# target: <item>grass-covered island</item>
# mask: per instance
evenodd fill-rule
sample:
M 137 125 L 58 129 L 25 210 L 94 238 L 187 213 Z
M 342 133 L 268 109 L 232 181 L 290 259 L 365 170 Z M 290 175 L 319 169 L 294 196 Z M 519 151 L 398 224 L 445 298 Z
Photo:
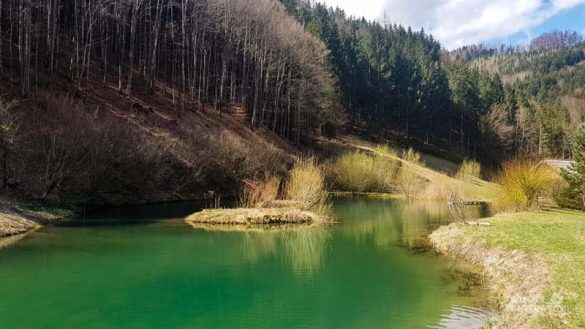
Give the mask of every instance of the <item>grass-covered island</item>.
M 454 224 L 438 229 L 430 237 L 433 243 L 441 252 L 476 263 L 483 267 L 496 303 L 501 307 L 501 319 L 493 326 L 500 328 L 585 328 L 585 213 L 577 211 L 557 210 L 550 211 L 501 214 L 489 219 L 491 226 L 469 226 Z
M 272 176 L 262 180 L 247 181 L 240 197 L 240 208 L 230 209 L 206 209 L 188 216 L 185 221 L 196 229 L 202 225 L 241 225 L 248 226 L 252 225 L 315 224 L 323 224 L 331 222 L 330 205 L 325 187 L 325 179 L 321 169 L 314 158 L 299 159 L 299 161 L 289 174 L 289 178 L 284 183 L 282 177 Z
M 187 217 L 186 221 L 190 224 L 216 224 L 225 225 L 229 224 L 240 225 L 246 225 L 285 224 L 309 224 L 321 222 L 321 218 L 315 213 L 295 208 L 238 208 L 234 209 L 207 209 Z

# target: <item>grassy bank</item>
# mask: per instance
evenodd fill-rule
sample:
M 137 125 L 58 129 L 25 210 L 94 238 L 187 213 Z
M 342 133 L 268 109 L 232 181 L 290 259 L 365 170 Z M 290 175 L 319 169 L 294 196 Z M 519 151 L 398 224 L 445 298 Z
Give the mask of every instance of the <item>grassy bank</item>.
M 37 223 L 18 213 L 6 210 L 0 210 L 0 238 L 7 236 L 10 236 L 25 233 L 36 228 L 38 225 Z
M 585 328 L 585 212 L 557 210 L 542 212 L 529 212 L 498 215 L 488 220 L 492 225 L 487 227 L 465 226 L 454 224 L 439 229 L 431 235 L 432 242 L 442 252 L 483 265 L 496 301 L 502 309 L 502 318 L 494 327 L 507 328 Z
M 5 239 L 0 242 L 0 248 L 8 242 L 17 239 L 6 239 L 6 237 L 19 235 L 30 231 L 40 227 L 44 224 L 60 221 L 72 216 L 71 212 L 63 209 L 47 207 L 35 204 L 22 204 L 16 201 L 5 198 L 0 198 L 0 239 Z

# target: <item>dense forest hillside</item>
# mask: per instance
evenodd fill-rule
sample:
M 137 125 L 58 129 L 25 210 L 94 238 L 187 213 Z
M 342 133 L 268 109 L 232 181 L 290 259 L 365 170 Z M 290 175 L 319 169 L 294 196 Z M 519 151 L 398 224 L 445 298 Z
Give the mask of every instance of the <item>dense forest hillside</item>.
M 219 110 L 223 104 L 240 103 L 250 110 L 251 126 L 265 125 L 282 134 L 298 140 L 302 129 L 310 130 L 327 115 L 327 97 L 333 83 L 327 64 L 325 47 L 284 12 L 276 2 L 270 0 L 244 1 L 199 0 L 187 1 L 140 0 L 134 1 L 28 1 L 4 1 L 3 8 L 4 23 L 2 34 L 9 43 L 8 48 L 17 47 L 18 55 L 9 48 L 5 61 L 13 78 L 18 74 L 22 96 L 28 96 L 42 84 L 42 75 L 51 78 L 57 74 L 64 75 L 81 88 L 91 89 L 91 76 L 97 69 L 104 82 L 115 82 L 119 91 L 129 94 L 148 94 L 154 92 L 159 82 L 172 89 L 173 99 L 179 110 L 211 103 Z
M 4 186 L 39 199 L 72 199 L 76 202 L 107 202 L 186 198 L 211 190 L 234 194 L 243 178 L 286 168 L 288 154 L 270 145 L 288 146 L 275 135 L 298 143 L 326 121 L 333 121 L 333 103 L 329 98 L 333 84 L 324 45 L 287 14 L 277 2 L 269 0 L 248 1 L 218 0 L 176 1 L 149 0 L 123 1 L 58 0 L 48 1 L 0 1 L 2 117 L 2 180 Z
M 309 31 L 321 38 L 331 52 L 330 59 L 339 80 L 339 96 L 353 127 L 361 127 L 372 133 L 401 140 L 405 144 L 438 148 L 444 154 L 457 154 L 489 162 L 517 155 L 533 155 L 569 158 L 574 129 L 582 124 L 585 107 L 583 91 L 585 72 L 585 48 L 581 34 L 570 31 L 552 31 L 536 38 L 527 46 L 502 45 L 498 47 L 471 45 L 449 52 L 442 50 L 440 43 L 424 32 L 393 25 L 386 25 L 346 16 L 341 10 L 335 10 L 319 4 L 310 5 L 300 0 L 282 0 L 289 12 L 303 23 Z
M 322 136 L 333 138 L 340 132 L 422 149 L 446 157 L 462 159 L 466 157 L 492 163 L 516 154 L 535 154 L 567 157 L 573 129 L 583 122 L 584 49 L 577 34 L 553 33 L 536 40 L 528 51 L 506 46 L 489 52 L 481 47 L 471 47 L 447 54 L 438 41 L 423 31 L 346 16 L 343 11 L 300 0 L 48 0 L 0 0 L 0 142 L 2 186 L 8 191 L 43 200 L 67 200 L 72 202 L 111 203 L 182 199 L 212 193 L 236 194 L 244 178 L 257 177 L 285 170 L 292 162 L 291 154 Z
M 330 52 L 330 60 L 338 80 L 337 89 L 338 98 L 346 111 L 350 128 L 365 130 L 367 135 L 389 138 L 397 142 L 440 153 L 444 156 L 449 154 L 480 159 L 484 161 L 496 161 L 502 157 L 499 140 L 495 138 L 487 114 L 491 108 L 504 104 L 504 92 L 499 78 L 478 74 L 465 66 L 452 64 L 444 60 L 441 44 L 423 30 L 417 31 L 397 25 L 382 24 L 348 16 L 341 10 L 329 8 L 318 3 L 312 5 L 302 0 L 282 0 L 289 13 L 303 23 L 306 29 L 323 40 Z
M 498 110 L 507 118 L 499 121 L 498 126 L 501 130 L 499 137 L 503 145 L 506 145 L 517 154 L 524 155 L 537 154 L 542 156 L 567 158 L 571 156 L 571 148 L 574 132 L 585 120 L 585 44 L 581 42 L 582 37 L 570 32 L 555 32 L 546 34 L 535 39 L 527 50 L 506 54 L 495 54 L 487 56 L 480 56 L 470 61 L 465 62 L 467 66 L 482 73 L 503 80 L 506 102 L 503 108 Z

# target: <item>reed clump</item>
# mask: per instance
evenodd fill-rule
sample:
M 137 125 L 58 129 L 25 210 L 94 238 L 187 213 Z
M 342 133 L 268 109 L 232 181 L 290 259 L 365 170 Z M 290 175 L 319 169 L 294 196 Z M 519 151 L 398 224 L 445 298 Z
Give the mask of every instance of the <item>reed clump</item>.
M 326 188 L 326 184 L 322 169 L 318 165 L 316 159 L 312 157 L 302 158 L 296 163 L 295 167 L 291 170 L 289 179 L 286 188 L 286 199 L 298 202 L 301 210 L 310 211 L 324 217 L 329 217 L 330 211 L 330 205 Z
M 360 192 L 392 192 L 396 190 L 396 177 L 399 166 L 397 154 L 387 146 L 378 146 L 375 154 L 368 154 L 361 152 L 357 152 L 342 155 L 332 164 L 330 170 L 334 184 L 339 189 L 343 191 Z
M 534 159 L 515 159 L 505 163 L 494 181 L 501 186 L 501 192 L 496 200 L 498 208 L 518 211 L 531 209 L 540 207 L 539 198 L 549 198 L 554 190 L 555 185 L 561 181 L 559 175 L 551 168 L 547 165 Z

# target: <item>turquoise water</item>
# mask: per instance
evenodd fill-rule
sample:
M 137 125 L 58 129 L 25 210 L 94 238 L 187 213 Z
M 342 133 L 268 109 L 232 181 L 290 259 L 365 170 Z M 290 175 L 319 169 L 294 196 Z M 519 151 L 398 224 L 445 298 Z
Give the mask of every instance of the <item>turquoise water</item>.
M 449 214 L 436 205 L 408 204 L 389 201 L 337 200 L 333 211 L 340 223 L 325 229 L 306 228 L 284 231 L 218 232 L 192 228 L 184 224 L 181 217 L 197 209 L 198 205 L 184 204 L 117 209 L 67 227 L 50 227 L 31 234 L 19 242 L 0 250 L 0 329 L 185 328 L 427 328 L 470 328 L 481 323 L 486 313 L 475 309 L 477 297 L 469 296 L 454 277 L 450 263 L 443 258 L 419 250 L 428 231 L 444 223 Z

